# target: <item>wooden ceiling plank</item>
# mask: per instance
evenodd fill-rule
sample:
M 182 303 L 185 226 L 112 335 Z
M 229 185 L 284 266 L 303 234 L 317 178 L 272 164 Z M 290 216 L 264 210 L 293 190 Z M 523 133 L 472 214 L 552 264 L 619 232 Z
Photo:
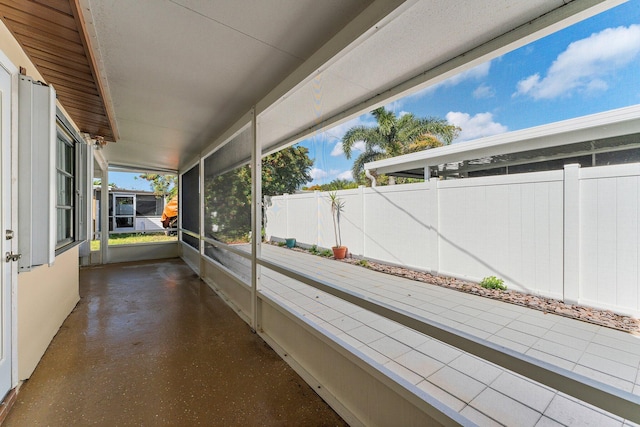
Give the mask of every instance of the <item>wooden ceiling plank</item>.
M 23 46 L 29 49 L 32 55 L 46 59 L 52 62 L 57 62 L 72 61 L 79 64 L 83 64 L 88 67 L 87 59 L 84 55 L 69 51 L 60 49 L 52 50 L 50 45 L 48 46 L 40 42 L 33 39 L 28 39 L 23 41 Z
M 91 74 L 77 71 L 70 69 L 66 69 L 55 64 L 48 63 L 45 61 L 38 61 L 37 59 L 33 62 L 38 68 L 41 73 L 49 83 L 54 83 L 53 81 L 49 82 L 49 78 L 55 78 L 58 74 L 63 73 L 76 78 L 91 81 Z
M 75 77 L 82 78 L 90 81 L 93 80 L 90 68 L 89 68 L 88 64 L 80 64 L 68 61 L 61 61 L 57 58 L 52 61 L 39 55 L 37 51 L 32 51 L 31 54 L 32 59 L 34 59 L 43 66 L 51 69 L 64 72 L 65 70 Z M 86 78 L 82 76 L 87 76 Z
M 88 32 L 82 15 L 82 11 L 78 0 L 69 0 L 72 11 L 76 21 L 76 23 L 80 37 L 85 49 L 93 75 L 95 81 L 101 96 L 100 97 L 103 102 L 112 133 L 115 140 L 119 139 L 116 120 L 113 111 L 112 106 L 108 104 L 110 98 L 107 93 L 104 83 L 100 75 L 99 69 L 90 40 L 88 36 Z
M 59 11 L 68 15 L 73 16 L 71 8 L 68 0 L 32 0 L 35 2 Z
M 55 87 L 61 86 L 80 89 L 83 91 L 89 91 L 93 95 L 99 95 L 93 81 L 88 81 L 67 76 L 63 74 L 58 73 L 56 76 L 56 80 Z
M 44 20 L 51 21 L 68 29 L 77 30 L 74 18 L 71 13 L 64 13 L 41 3 L 30 1 L 6 0 L 2 0 L 1 10 L 6 7 L 9 7 L 15 9 Z
M 76 30 L 71 30 L 58 25 L 52 21 L 39 18 L 21 11 L 10 8 L 4 7 L 0 4 L 0 12 L 8 26 L 13 25 L 23 25 L 28 27 L 32 33 L 37 33 L 56 36 L 72 42 L 80 42 L 80 36 Z
M 54 51 L 60 51 L 62 55 L 65 51 L 70 51 L 84 56 L 84 50 L 83 46 L 80 42 L 74 43 L 64 39 L 48 35 L 32 33 L 28 27 L 21 24 L 15 24 L 9 28 L 16 38 L 22 44 L 24 40 L 27 40 L 39 43 Z
M 63 86 L 54 86 L 59 93 L 61 101 L 64 97 L 66 103 L 70 104 L 67 106 L 72 106 L 79 109 L 85 109 L 90 112 L 97 114 L 103 114 L 106 118 L 106 114 L 102 105 L 99 105 L 93 102 L 87 102 L 85 98 L 81 98 L 65 90 L 62 90 Z M 66 109 L 67 105 L 68 104 L 64 104 Z
M 64 91 L 59 91 L 56 89 L 60 99 L 64 97 L 74 98 L 85 104 L 103 108 L 103 104 L 101 98 L 97 95 L 91 95 L 79 90 L 72 88 L 64 87 Z M 56 88 L 55 84 L 53 88 Z
M 23 41 L 26 40 L 41 43 L 46 46 L 46 49 L 57 52 L 60 52 L 60 55 L 64 55 L 64 53 L 70 51 L 79 54 L 84 55 L 84 50 L 81 43 L 72 43 L 67 40 L 56 38 L 48 37 L 44 35 L 25 31 L 26 27 L 21 24 L 8 28 L 28 54 L 28 49 L 24 46 Z

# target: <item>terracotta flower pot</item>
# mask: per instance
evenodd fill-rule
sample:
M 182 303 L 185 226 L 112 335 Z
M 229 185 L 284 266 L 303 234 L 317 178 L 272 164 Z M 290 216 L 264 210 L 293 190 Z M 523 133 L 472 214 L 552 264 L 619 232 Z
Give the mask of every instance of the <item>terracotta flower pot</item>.
M 340 246 L 338 247 L 332 247 L 333 254 L 335 259 L 344 259 L 346 256 L 347 251 L 347 247 L 345 246 Z

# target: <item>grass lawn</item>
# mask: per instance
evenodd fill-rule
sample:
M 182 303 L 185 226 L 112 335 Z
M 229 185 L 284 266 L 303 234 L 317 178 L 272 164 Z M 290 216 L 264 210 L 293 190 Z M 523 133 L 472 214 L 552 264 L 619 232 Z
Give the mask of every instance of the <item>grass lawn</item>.
M 120 233 L 110 235 L 109 240 L 109 245 L 117 245 L 136 244 L 158 242 L 173 241 L 177 241 L 177 236 L 167 236 L 163 233 Z M 100 249 L 100 240 L 93 240 L 91 243 L 91 250 L 96 251 Z

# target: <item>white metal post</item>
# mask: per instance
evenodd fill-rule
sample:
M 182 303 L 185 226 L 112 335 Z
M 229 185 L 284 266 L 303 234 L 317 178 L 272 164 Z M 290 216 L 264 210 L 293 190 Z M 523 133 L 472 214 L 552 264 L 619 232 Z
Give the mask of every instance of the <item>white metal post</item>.
M 252 149 L 252 159 L 251 163 L 252 173 L 251 175 L 252 187 L 251 197 L 252 201 L 252 220 L 251 229 L 252 237 L 251 241 L 252 255 L 251 263 L 252 267 L 251 282 L 251 315 L 252 329 L 257 332 L 259 327 L 258 316 L 258 294 L 257 292 L 260 281 L 260 276 L 261 272 L 257 260 L 261 255 L 262 225 L 262 187 L 261 178 L 262 174 L 261 169 L 261 149 L 257 135 L 258 127 L 256 121 L 256 110 L 254 106 L 251 111 Z
M 101 184 L 100 220 L 101 224 L 100 242 L 101 256 L 101 263 L 104 264 L 108 263 L 108 252 L 109 230 L 109 196 L 110 198 L 108 179 L 108 166 L 102 171 Z

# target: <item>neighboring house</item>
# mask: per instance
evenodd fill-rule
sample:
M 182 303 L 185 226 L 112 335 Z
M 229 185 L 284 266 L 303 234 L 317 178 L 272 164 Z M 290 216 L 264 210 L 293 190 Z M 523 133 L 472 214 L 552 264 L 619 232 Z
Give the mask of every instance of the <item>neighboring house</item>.
M 135 232 L 139 233 L 160 232 L 164 230 L 161 222 L 161 218 L 165 203 L 164 198 L 149 191 L 114 189 L 110 188 L 108 196 L 109 204 L 109 213 L 108 218 L 109 232 Z M 101 190 L 99 186 L 94 186 L 93 195 L 93 202 L 95 206 L 93 217 L 93 228 L 94 238 L 98 238 L 101 229 Z

